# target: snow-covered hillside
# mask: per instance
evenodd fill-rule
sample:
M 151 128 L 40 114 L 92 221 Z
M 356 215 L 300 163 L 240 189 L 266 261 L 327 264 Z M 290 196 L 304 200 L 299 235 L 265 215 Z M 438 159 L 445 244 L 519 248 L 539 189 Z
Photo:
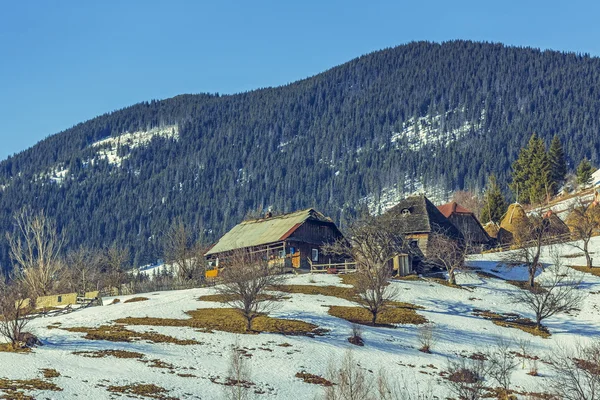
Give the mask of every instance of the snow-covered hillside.
M 227 376 L 229 350 L 234 343 L 245 349 L 254 391 L 262 392 L 255 397 L 269 399 L 316 399 L 323 393 L 323 387 L 303 382 L 294 375 L 302 371 L 323 376 L 327 375 L 328 365 L 337 365 L 349 350 L 367 373 L 375 376 L 381 369 L 411 390 L 426 389 L 443 399 L 449 394 L 440 374 L 448 365 L 448 361 L 472 355 L 492 346 L 499 340 L 531 340 L 530 354 L 541 359 L 537 366 L 540 376 L 528 376 L 529 366 L 517 368 L 513 375 L 513 389 L 523 392 L 545 392 L 551 372 L 545 361 L 558 345 L 590 340 L 600 334 L 600 278 L 585 273 L 586 300 L 578 313 L 549 318 L 545 323 L 553 336 L 546 339 L 515 329 L 498 326 L 472 314 L 475 308 L 504 313 L 516 312 L 528 317 L 533 317 L 522 305 L 510 303 L 512 295 L 518 288 L 504 280 L 464 272 L 457 277 L 463 288 L 451 288 L 429 280 L 395 281 L 391 284 L 399 289 L 399 300 L 423 306 L 418 312 L 434 324 L 436 341 L 430 354 L 420 353 L 419 328 L 414 325 L 401 325 L 394 328 L 364 326 L 365 347 L 357 347 L 347 342 L 352 327 L 349 322 L 327 314 L 330 305 L 350 306 L 352 302 L 336 297 L 319 295 L 289 294 L 272 316 L 307 321 L 329 331 L 323 336 L 311 337 L 268 334 L 241 335 L 216 331 L 209 333 L 186 327 L 154 326 L 126 326 L 137 332 L 154 332 L 182 339 L 195 339 L 199 344 L 152 343 L 141 340 L 122 342 L 84 340 L 84 334 L 60 329 L 72 327 L 97 327 L 125 317 L 189 318 L 184 311 L 220 307 L 220 303 L 199 301 L 198 296 L 214 293 L 214 289 L 206 288 L 145 294 L 147 301 L 124 303 L 130 296 L 120 296 L 121 303 L 110 305 L 112 298 L 104 298 L 104 305 L 61 316 L 33 320 L 30 328 L 46 343 L 29 354 L 0 353 L 0 377 L 11 379 L 28 379 L 40 377 L 40 368 L 55 368 L 61 375 L 50 380 L 64 390 L 58 392 L 34 391 L 28 392 L 40 398 L 63 399 L 85 398 L 110 399 L 115 395 L 106 388 L 137 383 L 151 383 L 166 389 L 165 398 L 190 399 L 222 399 L 225 387 L 220 382 Z M 501 254 L 475 256 L 470 264 L 501 276 L 507 274 L 513 279 L 525 276 L 517 269 L 503 271 L 496 266 Z M 288 278 L 288 284 L 344 286 L 338 276 L 327 275 L 313 276 L 307 274 Z M 142 353 L 142 358 L 88 358 L 74 351 L 126 350 Z M 565 256 L 578 252 L 566 245 L 560 249 Z M 600 237 L 593 240 L 594 251 L 600 251 Z M 581 259 L 570 257 L 567 262 L 582 263 Z M 154 368 L 158 364 L 168 368 Z

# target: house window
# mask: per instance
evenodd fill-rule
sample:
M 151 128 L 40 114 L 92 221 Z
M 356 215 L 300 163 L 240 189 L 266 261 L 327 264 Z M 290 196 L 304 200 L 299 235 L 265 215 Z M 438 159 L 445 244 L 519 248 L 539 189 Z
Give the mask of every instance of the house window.
M 290 247 L 290 254 L 293 254 L 291 255 L 295 254 L 296 250 L 295 247 Z
M 318 249 L 314 249 L 313 247 L 312 252 L 312 261 L 317 262 L 319 261 L 319 253 Z
M 62 301 L 62 297 L 60 294 L 58 297 L 58 303 L 61 303 Z
M 401 215 L 403 216 L 407 216 L 411 214 L 411 212 L 409 208 L 405 208 L 401 210 Z

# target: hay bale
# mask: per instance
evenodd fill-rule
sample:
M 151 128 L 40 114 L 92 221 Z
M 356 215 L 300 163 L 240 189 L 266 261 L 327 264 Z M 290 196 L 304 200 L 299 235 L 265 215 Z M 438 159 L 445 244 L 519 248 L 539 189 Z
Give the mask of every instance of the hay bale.
M 528 222 L 528 218 L 525 211 L 522 206 L 518 203 L 514 203 L 508 206 L 508 210 L 504 216 L 499 227 L 513 234 L 518 231 L 519 227 L 523 224 Z
M 484 225 L 484 229 L 488 235 L 492 238 L 496 239 L 498 238 L 498 234 L 500 230 L 500 226 L 496 223 L 491 221 Z

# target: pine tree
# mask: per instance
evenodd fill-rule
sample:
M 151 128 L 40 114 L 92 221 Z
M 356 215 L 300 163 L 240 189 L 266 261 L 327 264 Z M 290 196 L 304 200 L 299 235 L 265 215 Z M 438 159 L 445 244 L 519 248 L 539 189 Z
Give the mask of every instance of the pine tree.
M 566 159 L 562 145 L 559 138 L 555 135 L 552 140 L 548 153 L 548 157 L 550 165 L 550 183 L 553 195 L 557 193 L 559 188 L 564 184 L 567 171 Z
M 510 186 L 516 196 L 518 201 L 525 203 L 538 203 L 544 200 L 550 193 L 550 184 L 549 179 L 550 169 L 550 165 L 543 140 L 534 133 L 531 137 L 526 147 L 522 148 L 518 158 L 513 164 L 512 182 Z
M 507 204 L 500 188 L 497 182 L 496 176 L 493 174 L 488 177 L 488 183 L 484 195 L 484 204 L 481 219 L 483 222 L 487 222 L 491 221 L 496 222 L 500 221 L 507 208 Z
M 591 183 L 592 177 L 594 170 L 590 162 L 587 158 L 584 158 L 579 165 L 577 169 L 577 182 L 580 187 L 584 187 L 589 185 Z

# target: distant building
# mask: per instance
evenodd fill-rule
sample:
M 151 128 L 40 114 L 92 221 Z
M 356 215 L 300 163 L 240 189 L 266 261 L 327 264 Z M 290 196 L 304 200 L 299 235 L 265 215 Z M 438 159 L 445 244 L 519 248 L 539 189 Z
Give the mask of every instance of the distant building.
M 473 212 L 467 209 L 455 202 L 451 202 L 443 205 L 438 206 L 438 210 L 458 229 L 471 246 L 488 246 L 490 242 L 490 237 Z
M 307 209 L 286 214 L 273 216 L 268 212 L 264 218 L 243 221 L 224 235 L 205 255 L 210 260 L 217 264 L 238 249 L 246 249 L 253 252 L 261 252 L 271 264 L 287 268 L 309 268 L 310 262 L 317 263 L 326 263 L 330 257 L 323 255 L 322 246 L 334 242 L 343 236 L 333 221 L 314 209 Z

